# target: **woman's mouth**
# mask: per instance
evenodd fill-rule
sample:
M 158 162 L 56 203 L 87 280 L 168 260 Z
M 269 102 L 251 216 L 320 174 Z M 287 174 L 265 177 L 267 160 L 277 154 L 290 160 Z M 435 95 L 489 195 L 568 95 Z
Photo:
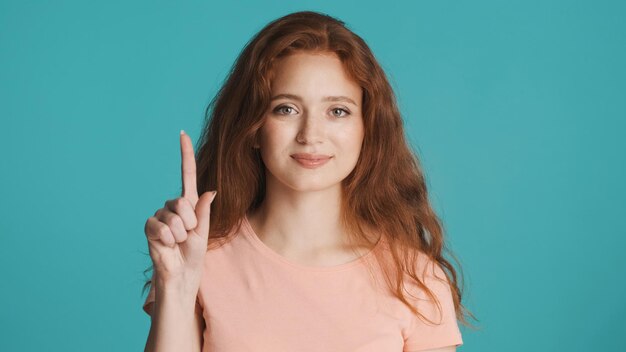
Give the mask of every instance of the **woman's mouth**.
M 301 153 L 303 154 L 294 154 L 290 156 L 302 166 L 306 168 L 316 168 L 323 165 L 330 160 L 332 156 L 325 155 L 307 154 Z

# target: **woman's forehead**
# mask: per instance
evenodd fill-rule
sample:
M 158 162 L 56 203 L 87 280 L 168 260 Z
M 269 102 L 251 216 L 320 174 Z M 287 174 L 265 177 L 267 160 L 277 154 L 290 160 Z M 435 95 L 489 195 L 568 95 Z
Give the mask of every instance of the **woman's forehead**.
M 341 61 L 336 55 L 322 54 L 298 53 L 282 58 L 276 64 L 271 85 L 272 97 L 299 100 L 313 98 L 326 101 L 337 101 L 342 100 L 351 101 L 358 105 L 362 91 L 358 83 L 350 79 Z

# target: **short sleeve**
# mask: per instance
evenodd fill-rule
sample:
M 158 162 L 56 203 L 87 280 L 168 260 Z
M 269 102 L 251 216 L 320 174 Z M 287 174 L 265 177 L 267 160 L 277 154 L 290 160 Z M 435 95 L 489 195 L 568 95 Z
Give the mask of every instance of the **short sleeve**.
M 151 315 L 153 302 L 155 301 L 155 290 L 153 282 L 150 286 L 150 289 L 148 295 L 145 300 L 143 306 L 143 310 L 147 313 L 145 314 Z
M 411 324 L 404 332 L 404 352 L 420 351 L 448 346 L 459 346 L 463 344 L 462 336 L 457 322 L 453 299 L 449 283 L 441 267 L 433 262 L 429 261 L 423 279 L 424 284 L 428 287 L 437 298 L 441 306 L 441 310 L 439 310 L 436 303 L 429 298 L 422 289 L 415 295 L 419 298 L 416 302 L 414 299 L 408 301 L 415 302 L 418 311 L 431 321 L 431 323 L 411 313 Z M 414 283 L 416 289 L 418 285 Z

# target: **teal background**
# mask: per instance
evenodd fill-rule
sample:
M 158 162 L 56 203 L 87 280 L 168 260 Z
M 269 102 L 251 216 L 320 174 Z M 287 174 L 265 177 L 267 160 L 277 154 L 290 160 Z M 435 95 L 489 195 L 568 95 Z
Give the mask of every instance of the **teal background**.
M 0 1 L 0 141 L 1 145 L 0 260 L 0 351 L 143 351 L 150 319 L 142 310 L 143 271 L 150 263 L 143 227 L 147 217 L 180 192 L 179 129 L 184 129 L 197 141 L 205 109 L 243 45 L 269 21 L 296 10 L 316 10 L 336 16 L 367 41 L 388 74 L 406 121 L 407 134 L 423 163 L 430 188 L 430 196 L 445 225 L 451 248 L 461 261 L 465 278 L 464 303 L 478 318 L 479 331 L 462 327 L 464 344 L 459 351 L 619 351 L 626 328 L 626 232 L 623 225 L 625 205 L 626 35 L 625 2 L 613 1 L 438 1 L 399 2 L 337 1 L 210 2 L 120 1 Z

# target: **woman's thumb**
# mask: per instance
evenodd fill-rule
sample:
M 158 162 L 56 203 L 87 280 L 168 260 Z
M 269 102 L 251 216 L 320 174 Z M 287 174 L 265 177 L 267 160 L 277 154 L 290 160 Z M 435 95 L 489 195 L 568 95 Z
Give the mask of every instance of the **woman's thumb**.
M 198 235 L 204 239 L 208 239 L 209 234 L 210 220 L 210 211 L 212 202 L 217 194 L 216 190 L 211 192 L 205 192 L 199 199 L 196 205 L 195 210 L 198 221 L 195 231 Z

